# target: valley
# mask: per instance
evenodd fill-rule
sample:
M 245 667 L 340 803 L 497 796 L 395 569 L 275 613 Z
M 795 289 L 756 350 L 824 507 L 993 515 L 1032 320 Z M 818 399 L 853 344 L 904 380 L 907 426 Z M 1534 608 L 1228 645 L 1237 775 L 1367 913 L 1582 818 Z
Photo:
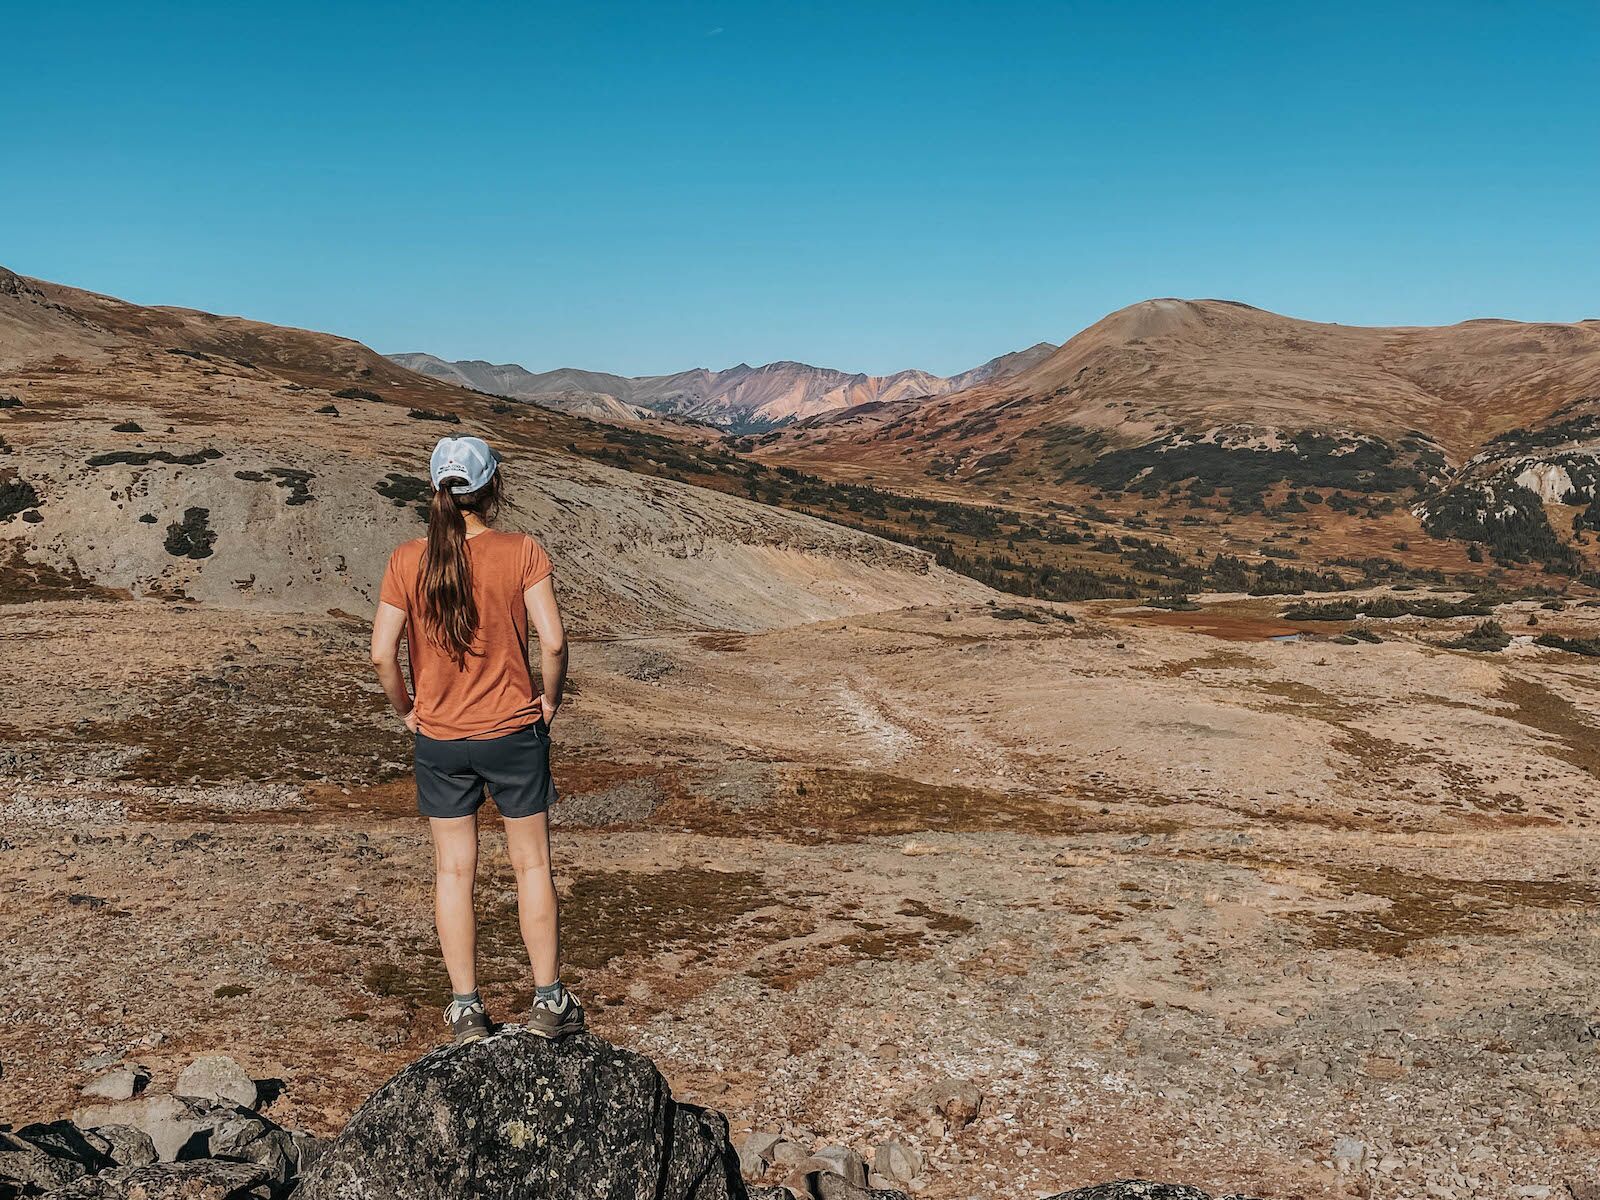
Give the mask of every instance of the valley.
M 1346 332 L 1203 303 L 1126 311 L 1010 377 L 935 396 L 833 410 L 755 432 L 581 414 L 416 374 L 348 339 L 185 310 L 142 307 L 13 274 L 0 274 L 0 829 L 9 969 L 0 985 L 0 1109 L 9 1121 L 70 1115 L 101 1054 L 144 1065 L 164 1080 L 199 1054 L 222 1049 L 274 1086 L 273 1120 L 326 1135 L 386 1076 L 440 1041 L 444 980 L 431 927 L 429 844 L 414 809 L 407 740 L 369 673 L 366 627 L 381 566 L 396 542 L 419 534 L 427 449 L 441 432 L 477 432 L 505 450 L 510 524 L 546 542 L 573 632 L 573 686 L 556 726 L 556 847 L 569 973 L 601 1034 L 656 1059 L 679 1095 L 801 1144 L 901 1138 L 927 1160 L 915 1191 L 934 1200 L 1039 1195 L 1133 1174 L 1266 1197 L 1557 1197 L 1600 1176 L 1593 839 L 1600 812 L 1590 408 L 1600 394 L 1595 325 Z M 504 848 L 491 816 L 480 885 L 485 998 L 506 1017 L 529 1002 Z M 965 1128 L 918 1111 L 917 1090 L 953 1078 L 976 1086 L 983 1105 Z

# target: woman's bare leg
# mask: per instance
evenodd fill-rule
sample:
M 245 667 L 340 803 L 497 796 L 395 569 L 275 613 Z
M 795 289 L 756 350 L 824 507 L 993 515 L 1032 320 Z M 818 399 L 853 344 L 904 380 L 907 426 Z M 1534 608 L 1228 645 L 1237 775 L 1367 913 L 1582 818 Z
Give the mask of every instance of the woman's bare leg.
M 455 995 L 469 995 L 476 990 L 475 955 L 476 932 L 474 894 L 478 847 L 476 814 L 471 816 L 445 819 L 431 817 L 430 824 L 435 853 L 435 916 L 442 955 Z
M 517 882 L 520 928 L 533 970 L 536 986 L 550 986 L 559 978 L 558 901 L 552 873 L 547 815 L 540 813 L 532 816 L 505 819 L 508 851 Z

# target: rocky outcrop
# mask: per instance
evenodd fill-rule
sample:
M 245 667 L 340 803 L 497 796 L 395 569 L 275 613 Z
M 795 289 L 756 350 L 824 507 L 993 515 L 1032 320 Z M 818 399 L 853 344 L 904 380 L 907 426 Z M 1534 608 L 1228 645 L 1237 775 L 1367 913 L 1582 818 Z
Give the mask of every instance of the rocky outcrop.
M 51 1191 L 112 1165 L 109 1146 L 67 1122 L 27 1125 L 14 1132 L 0 1132 L 0 1197 Z
M 654 1197 L 660 1200 L 728 1200 L 745 1195 L 723 1117 L 718 1113 L 675 1101 L 664 1079 L 649 1060 L 585 1033 L 555 1044 L 512 1027 L 478 1043 L 438 1049 L 400 1071 L 362 1106 L 296 1192 L 296 1200 L 441 1200 L 446 1197 L 493 1196 L 501 1200 L 545 1200 L 556 1197 Z
M 79 1111 L 77 1120 L 28 1125 L 13 1132 L 0 1131 L 0 1200 L 38 1196 L 67 1200 L 274 1200 L 288 1195 L 321 1146 L 316 1137 L 282 1128 L 267 1118 L 239 1106 L 159 1093 Z

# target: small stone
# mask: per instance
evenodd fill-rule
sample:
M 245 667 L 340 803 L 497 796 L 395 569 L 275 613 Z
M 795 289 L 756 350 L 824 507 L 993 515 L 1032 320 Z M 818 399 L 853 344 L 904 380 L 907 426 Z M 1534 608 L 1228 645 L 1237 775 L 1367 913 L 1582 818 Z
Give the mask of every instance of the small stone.
M 949 1130 L 963 1129 L 977 1117 L 982 1108 L 983 1094 L 972 1082 L 947 1077 L 918 1090 L 909 1100 L 911 1110 L 921 1115 L 940 1118 Z
M 159 1160 L 152 1138 L 145 1132 L 130 1125 L 113 1124 L 93 1127 L 85 1132 L 98 1136 L 107 1143 L 107 1154 L 117 1166 L 128 1167 L 149 1166 Z
M 181 1073 L 173 1089 L 175 1095 L 197 1098 L 238 1105 L 247 1108 L 254 1108 L 259 1100 L 255 1082 L 234 1059 L 225 1055 L 207 1055 L 196 1059 Z
M 891 1139 L 878 1146 L 874 1156 L 873 1168 L 875 1173 L 895 1183 L 904 1183 L 921 1176 L 923 1167 L 923 1157 L 914 1147 L 897 1139 Z
M 105 1073 L 90 1081 L 82 1090 L 81 1094 L 88 1097 L 117 1101 L 130 1099 L 142 1092 L 152 1078 L 147 1068 L 132 1064 Z
M 738 1143 L 737 1150 L 741 1172 L 744 1177 L 752 1179 L 761 1177 L 776 1160 L 774 1156 L 775 1148 L 783 1142 L 777 1134 L 755 1131 L 747 1135 Z
M 1296 1067 L 1296 1074 L 1311 1079 L 1322 1079 L 1328 1077 L 1330 1070 L 1330 1065 L 1327 1061 L 1317 1058 L 1308 1058 L 1301 1061 Z
M 1336 1169 L 1342 1172 L 1362 1171 L 1369 1155 L 1368 1146 L 1363 1142 L 1350 1136 L 1342 1136 L 1334 1139 L 1332 1147 L 1331 1160 Z
M 769 1162 L 781 1165 L 792 1165 L 797 1164 L 805 1160 L 809 1153 L 805 1147 L 798 1143 L 787 1140 L 779 1140 L 769 1150 L 770 1155 Z
M 835 1144 L 824 1147 L 814 1152 L 807 1161 L 818 1165 L 814 1168 L 828 1171 L 842 1177 L 856 1187 L 865 1187 L 867 1180 L 867 1166 L 861 1155 L 849 1147 Z

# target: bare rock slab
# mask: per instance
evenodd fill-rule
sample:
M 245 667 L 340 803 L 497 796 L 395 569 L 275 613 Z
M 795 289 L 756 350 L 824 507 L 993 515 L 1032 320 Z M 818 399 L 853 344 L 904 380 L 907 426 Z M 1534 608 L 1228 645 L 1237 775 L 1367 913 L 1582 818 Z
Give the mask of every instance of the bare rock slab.
M 570 1197 L 625 1200 L 644 1195 L 663 1200 L 726 1200 L 745 1195 L 725 1122 L 718 1113 L 674 1101 L 664 1079 L 650 1060 L 584 1033 L 554 1043 L 512 1027 L 474 1044 L 441 1048 L 412 1063 L 374 1093 L 312 1167 L 295 1194 L 296 1200 L 433 1200 L 472 1195 L 493 1196 L 501 1200 L 565 1200 Z

